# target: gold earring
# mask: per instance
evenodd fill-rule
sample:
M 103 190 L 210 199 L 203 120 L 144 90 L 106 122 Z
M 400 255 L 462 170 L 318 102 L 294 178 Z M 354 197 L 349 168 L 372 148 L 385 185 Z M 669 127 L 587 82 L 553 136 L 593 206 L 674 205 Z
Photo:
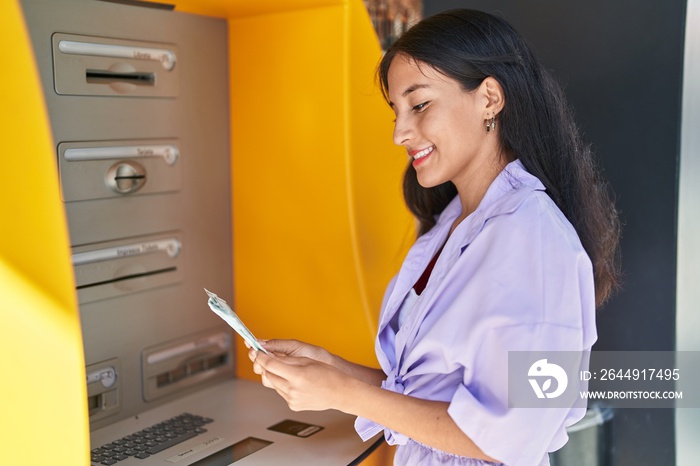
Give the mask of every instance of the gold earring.
M 495 116 L 490 119 L 490 122 L 489 119 L 484 120 L 486 121 L 486 131 L 487 133 L 495 130 Z

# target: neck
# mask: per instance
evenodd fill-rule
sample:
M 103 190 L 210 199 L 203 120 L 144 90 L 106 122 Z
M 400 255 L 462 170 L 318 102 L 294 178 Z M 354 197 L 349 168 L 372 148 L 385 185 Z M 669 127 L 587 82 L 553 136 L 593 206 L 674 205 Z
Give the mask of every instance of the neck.
M 454 182 L 458 192 L 462 209 L 461 213 L 454 222 L 451 229 L 451 233 L 458 224 L 477 209 L 490 186 L 507 164 L 508 162 L 505 157 L 497 156 L 486 160 L 480 163 L 471 171 L 469 175 L 462 180 Z

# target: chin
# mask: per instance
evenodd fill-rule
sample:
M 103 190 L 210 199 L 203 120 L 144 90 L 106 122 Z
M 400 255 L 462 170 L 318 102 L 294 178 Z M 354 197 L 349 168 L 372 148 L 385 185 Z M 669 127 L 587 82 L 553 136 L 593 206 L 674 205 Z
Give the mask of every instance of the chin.
M 427 189 L 435 187 L 440 185 L 444 183 L 446 181 L 444 180 L 437 180 L 419 176 L 418 175 L 417 180 L 420 186 Z

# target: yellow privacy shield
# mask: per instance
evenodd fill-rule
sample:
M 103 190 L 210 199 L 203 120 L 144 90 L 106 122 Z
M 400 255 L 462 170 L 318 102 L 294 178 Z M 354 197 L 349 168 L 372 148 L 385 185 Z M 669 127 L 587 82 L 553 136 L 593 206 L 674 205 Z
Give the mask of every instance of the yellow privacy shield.
M 30 44 L 18 4 L 12 0 L 0 2 L 0 41 L 7 45 L 0 48 L 0 60 L 5 71 L 0 77 L 0 131 L 3 147 L 0 158 L 5 175 L 0 187 L 0 321 L 0 405 L 0 448 L 3 453 L 2 464 L 15 465 L 64 464 L 87 466 L 89 449 L 86 395 L 82 342 L 69 255 L 67 231 L 61 205 L 50 130 Z

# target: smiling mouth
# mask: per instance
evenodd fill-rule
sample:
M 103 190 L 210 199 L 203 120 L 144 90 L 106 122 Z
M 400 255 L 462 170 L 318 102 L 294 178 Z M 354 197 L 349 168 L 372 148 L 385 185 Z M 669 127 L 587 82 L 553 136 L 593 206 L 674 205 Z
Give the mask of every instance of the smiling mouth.
M 435 148 L 435 146 L 431 146 L 427 148 L 419 151 L 414 154 L 412 154 L 413 159 L 416 160 L 423 158 L 427 156 L 433 152 Z

